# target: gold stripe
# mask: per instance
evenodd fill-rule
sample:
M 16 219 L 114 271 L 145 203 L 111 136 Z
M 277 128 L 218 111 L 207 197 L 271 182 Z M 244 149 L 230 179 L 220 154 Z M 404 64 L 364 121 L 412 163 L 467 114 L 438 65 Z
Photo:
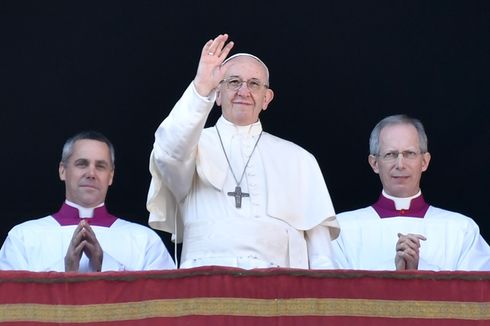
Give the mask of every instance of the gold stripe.
M 208 298 L 194 298 L 192 299 L 173 299 L 151 300 L 139 302 L 108 304 L 72 305 L 22 304 L 8 304 L 0 305 L 0 322 L 29 321 L 37 322 L 70 323 L 83 323 L 106 322 L 126 320 L 138 320 L 147 318 L 170 317 L 180 317 L 194 315 L 210 316 L 214 315 L 235 316 L 264 317 L 293 316 L 318 316 L 331 317 L 335 316 L 358 317 L 403 318 L 482 320 L 490 320 L 490 302 L 461 302 L 439 301 L 346 299 L 314 299 L 309 298 L 285 299 Z

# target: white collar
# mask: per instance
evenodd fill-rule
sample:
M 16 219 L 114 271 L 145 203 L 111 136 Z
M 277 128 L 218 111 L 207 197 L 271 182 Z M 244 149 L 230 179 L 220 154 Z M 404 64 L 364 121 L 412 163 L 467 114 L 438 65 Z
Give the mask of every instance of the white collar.
M 242 135 L 258 136 L 262 131 L 262 126 L 260 120 L 252 124 L 244 126 L 239 126 L 234 124 L 227 120 L 222 116 L 218 120 L 216 124 L 219 130 L 222 135 L 233 135 L 237 134 Z M 227 138 L 229 137 L 224 137 Z
M 393 200 L 395 204 L 395 208 L 398 210 L 402 210 L 402 209 L 406 210 L 410 208 L 410 204 L 412 199 L 419 197 L 421 194 L 421 190 L 416 194 L 410 197 L 405 197 L 403 198 L 399 197 L 395 197 L 387 194 L 384 189 L 383 189 L 382 193 L 384 197 Z
M 84 207 L 80 205 L 74 203 L 68 200 L 65 200 L 65 203 L 70 206 L 78 209 L 79 213 L 79 216 L 82 218 L 92 218 L 93 216 L 94 209 L 98 207 L 104 206 L 104 203 L 102 203 L 98 205 L 95 207 L 90 208 Z

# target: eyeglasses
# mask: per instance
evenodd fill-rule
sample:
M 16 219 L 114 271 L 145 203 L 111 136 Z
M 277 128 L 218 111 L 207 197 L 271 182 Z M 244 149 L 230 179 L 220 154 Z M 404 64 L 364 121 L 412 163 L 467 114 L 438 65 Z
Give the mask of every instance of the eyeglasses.
M 377 154 L 376 156 L 381 158 L 384 161 L 389 162 L 393 162 L 397 160 L 400 156 L 401 154 L 404 159 L 411 160 L 416 159 L 420 153 L 420 152 L 411 151 L 407 150 L 408 151 L 401 151 L 403 152 L 395 151 L 388 152 L 384 154 Z
M 243 80 L 239 78 L 235 77 L 231 77 L 229 78 L 224 79 L 220 82 L 225 84 L 228 90 L 233 91 L 238 91 L 241 87 L 243 83 L 246 83 L 248 89 L 252 92 L 257 92 L 263 87 L 267 88 L 270 87 L 266 84 L 255 78 L 252 78 L 248 80 Z

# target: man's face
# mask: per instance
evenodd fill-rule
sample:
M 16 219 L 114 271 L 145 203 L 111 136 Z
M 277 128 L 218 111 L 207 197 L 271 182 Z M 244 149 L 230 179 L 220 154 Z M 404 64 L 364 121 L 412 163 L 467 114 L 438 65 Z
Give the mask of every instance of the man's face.
M 379 174 L 383 187 L 386 193 L 392 196 L 399 197 L 409 197 L 415 195 L 420 189 L 420 181 L 422 173 L 427 170 L 430 159 L 430 154 L 426 153 L 420 154 L 419 138 L 416 128 L 409 124 L 397 124 L 384 127 L 380 133 L 380 149 L 379 156 L 370 155 L 368 159 L 370 165 L 375 173 Z M 417 153 L 411 157 L 405 157 L 400 154 L 397 158 L 389 160 L 385 159 L 386 153 L 410 153 L 408 152 Z
M 86 207 L 94 207 L 104 202 L 108 188 L 112 183 L 114 172 L 111 160 L 109 147 L 103 142 L 86 139 L 75 141 L 72 155 L 70 156 L 66 165 L 61 162 L 59 168 L 60 179 L 65 181 L 66 199 L 76 204 Z
M 229 121 L 237 125 L 248 125 L 257 122 L 261 111 L 266 110 L 268 105 L 273 98 L 273 91 L 263 86 L 256 91 L 252 91 L 248 88 L 247 83 L 242 83 L 238 90 L 232 90 L 227 87 L 225 81 L 219 85 L 216 102 L 221 107 L 223 116 Z M 254 58 L 245 56 L 239 56 L 226 63 L 222 69 L 226 69 L 225 78 L 235 77 L 243 81 L 254 79 L 263 84 L 267 84 L 267 78 L 264 66 Z

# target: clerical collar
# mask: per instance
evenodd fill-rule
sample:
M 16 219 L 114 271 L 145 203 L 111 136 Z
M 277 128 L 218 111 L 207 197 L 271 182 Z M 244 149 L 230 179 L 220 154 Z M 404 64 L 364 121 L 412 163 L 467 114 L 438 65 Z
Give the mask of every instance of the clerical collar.
M 262 131 L 262 126 L 260 120 L 252 124 L 244 126 L 238 126 L 227 120 L 222 116 L 218 120 L 216 124 L 222 134 L 222 135 L 229 134 L 238 134 L 243 135 L 258 136 Z
M 410 206 L 412 199 L 419 197 L 421 195 L 421 191 L 414 195 L 409 197 L 395 197 L 390 195 L 386 193 L 384 189 L 382 191 L 382 195 L 388 199 L 390 199 L 394 202 L 395 206 L 395 209 L 400 210 L 406 210 L 410 208 Z
M 92 208 L 84 208 L 69 201 L 65 201 L 60 210 L 56 213 L 52 215 L 58 223 L 62 226 L 74 225 L 78 225 L 82 218 L 88 221 L 90 225 L 109 227 L 116 221 L 117 217 L 109 214 L 104 204 L 99 205 L 98 207 Z M 86 214 L 91 212 L 92 214 Z M 91 215 L 91 217 L 86 216 Z
M 407 198 L 399 198 L 390 196 L 383 191 L 376 203 L 372 205 L 373 208 L 378 214 L 381 218 L 396 217 L 401 216 L 410 217 L 414 217 L 423 218 L 429 207 L 429 206 L 425 201 L 420 191 L 414 196 Z
M 75 208 L 78 209 L 80 218 L 91 218 L 93 217 L 93 213 L 95 208 L 104 206 L 104 203 L 102 203 L 94 207 L 89 208 L 81 206 L 68 200 L 65 200 L 65 203 L 70 206 Z

